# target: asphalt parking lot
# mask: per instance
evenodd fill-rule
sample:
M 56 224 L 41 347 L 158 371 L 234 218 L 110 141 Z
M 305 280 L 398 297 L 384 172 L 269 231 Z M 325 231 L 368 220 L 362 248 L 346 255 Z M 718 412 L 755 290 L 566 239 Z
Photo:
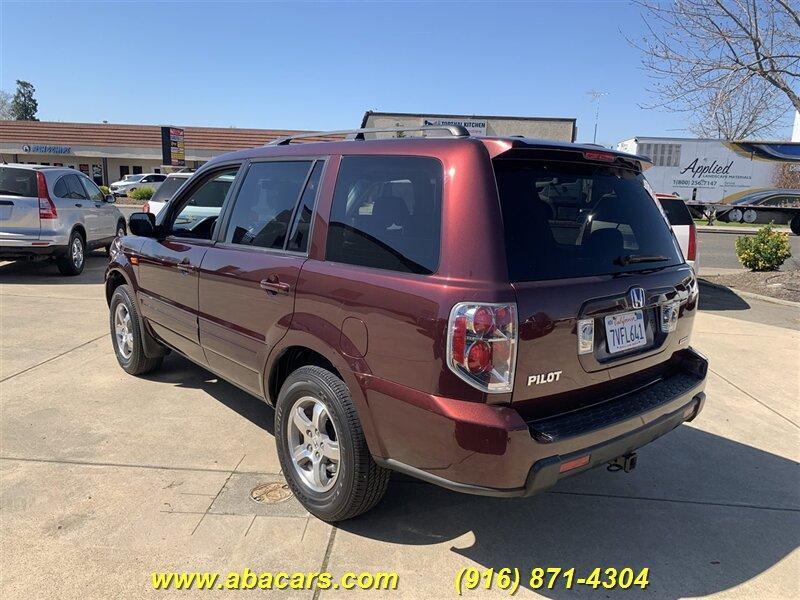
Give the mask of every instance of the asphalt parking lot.
M 461 495 L 396 476 L 383 503 L 364 517 L 332 527 L 309 516 L 293 499 L 275 504 L 257 504 L 248 495 L 257 484 L 281 480 L 272 434 L 273 413 L 266 405 L 173 354 L 159 372 L 144 378 L 130 377 L 119 368 L 112 352 L 102 280 L 106 258 L 97 253 L 79 278 L 64 278 L 50 264 L 0 264 L 0 587 L 4 598 L 133 598 L 171 595 L 150 590 L 152 571 L 278 571 L 397 571 L 400 585 L 396 593 L 356 592 L 370 597 L 453 598 L 455 573 L 462 567 L 575 567 L 579 573 L 606 566 L 650 567 L 648 590 L 551 589 L 537 592 L 546 598 L 787 598 L 800 596 L 800 401 L 800 332 L 796 326 L 798 309 L 704 289 L 692 343 L 711 360 L 706 408 L 699 418 L 640 451 L 638 468 L 628 475 L 597 470 L 560 484 L 551 491 L 530 499 L 504 500 Z M 280 597 L 328 597 L 346 592 L 271 592 Z M 170 592 L 181 597 L 215 597 L 215 592 Z M 475 592 L 470 597 L 507 596 L 507 592 Z M 516 596 L 535 597 L 536 593 L 523 585 Z

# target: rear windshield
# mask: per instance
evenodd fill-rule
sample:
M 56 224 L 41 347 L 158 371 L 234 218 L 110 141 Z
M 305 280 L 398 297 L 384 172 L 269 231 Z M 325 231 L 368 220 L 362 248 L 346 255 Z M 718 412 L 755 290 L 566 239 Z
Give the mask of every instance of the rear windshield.
M 35 170 L 4 167 L 0 167 L 0 195 L 6 195 L 28 197 L 38 197 L 37 182 L 37 176 Z
M 645 188 L 643 176 L 631 170 L 607 166 L 553 161 L 498 159 L 494 164 L 504 223 L 509 274 L 512 281 L 544 280 L 612 274 L 676 265 L 683 262 L 671 231 L 654 199 Z
M 188 178 L 180 177 L 167 177 L 159 188 L 156 190 L 151 199 L 152 201 L 163 202 L 167 202 L 182 185 L 186 182 Z
M 683 200 L 679 199 L 658 198 L 660 203 L 671 225 L 691 225 L 693 222 L 691 215 Z

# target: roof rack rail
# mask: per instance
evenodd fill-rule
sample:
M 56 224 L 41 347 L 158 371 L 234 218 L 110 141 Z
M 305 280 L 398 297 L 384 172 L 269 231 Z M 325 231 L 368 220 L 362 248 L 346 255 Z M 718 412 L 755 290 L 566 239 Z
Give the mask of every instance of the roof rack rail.
M 407 127 L 375 128 L 363 128 L 359 129 L 317 132 L 311 132 L 293 135 L 280 138 L 271 141 L 265 145 L 269 146 L 288 145 L 292 140 L 307 138 L 314 138 L 339 135 L 344 136 L 346 140 L 365 140 L 365 134 L 376 133 L 393 133 L 413 131 L 439 131 L 446 132 L 453 137 L 469 137 L 470 133 L 465 127 L 458 125 L 425 125 L 427 126 Z

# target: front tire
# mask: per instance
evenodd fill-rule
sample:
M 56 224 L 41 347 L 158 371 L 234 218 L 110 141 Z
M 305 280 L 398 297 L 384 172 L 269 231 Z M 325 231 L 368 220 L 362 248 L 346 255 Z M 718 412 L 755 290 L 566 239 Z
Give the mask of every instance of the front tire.
M 69 276 L 74 276 L 78 275 L 83 271 L 85 264 L 85 256 L 86 250 L 85 241 L 78 231 L 73 231 L 70 236 L 66 254 L 58 258 L 56 262 L 58 268 L 61 274 Z
M 115 239 L 120 238 L 126 235 L 126 229 L 124 221 L 122 220 L 118 222 L 116 230 Z M 111 244 L 110 244 L 105 247 L 106 255 L 110 255 Z
M 110 326 L 113 346 L 119 365 L 128 373 L 134 375 L 140 375 L 148 373 L 158 368 L 163 361 L 163 357 L 149 358 L 145 355 L 142 340 L 142 333 L 138 312 L 128 285 L 124 284 L 115 289 L 110 302 Z
M 390 471 L 377 465 L 370 454 L 359 419 L 348 388 L 342 380 L 328 370 L 315 366 L 304 366 L 291 373 L 281 388 L 276 405 L 275 424 L 275 439 L 282 470 L 293 493 L 309 512 L 324 521 L 333 522 L 349 519 L 368 511 L 380 501 L 388 486 Z
M 796 235 L 800 236 L 800 215 L 795 215 L 790 222 L 790 228 L 792 232 Z

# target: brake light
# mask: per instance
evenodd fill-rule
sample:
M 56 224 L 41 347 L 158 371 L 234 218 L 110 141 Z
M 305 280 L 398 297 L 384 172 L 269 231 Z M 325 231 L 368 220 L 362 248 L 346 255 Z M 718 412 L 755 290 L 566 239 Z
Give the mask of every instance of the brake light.
M 57 210 L 49 194 L 44 173 L 37 171 L 37 191 L 39 207 L 39 219 L 57 219 L 58 217 Z
M 687 260 L 694 261 L 696 260 L 697 248 L 697 239 L 696 227 L 694 223 L 692 222 L 689 227 L 689 237 L 687 253 Z
M 447 353 L 448 367 L 462 379 L 477 388 L 487 392 L 500 393 L 512 391 L 516 356 L 517 332 L 516 304 L 491 304 L 459 303 L 452 308 L 448 324 Z
M 150 212 L 150 208 L 149 201 L 147 201 L 143 204 L 142 208 L 142 212 L 148 213 Z
M 591 160 L 607 162 L 612 162 L 616 159 L 616 155 L 612 152 L 594 151 L 586 151 L 582 154 L 586 160 Z

